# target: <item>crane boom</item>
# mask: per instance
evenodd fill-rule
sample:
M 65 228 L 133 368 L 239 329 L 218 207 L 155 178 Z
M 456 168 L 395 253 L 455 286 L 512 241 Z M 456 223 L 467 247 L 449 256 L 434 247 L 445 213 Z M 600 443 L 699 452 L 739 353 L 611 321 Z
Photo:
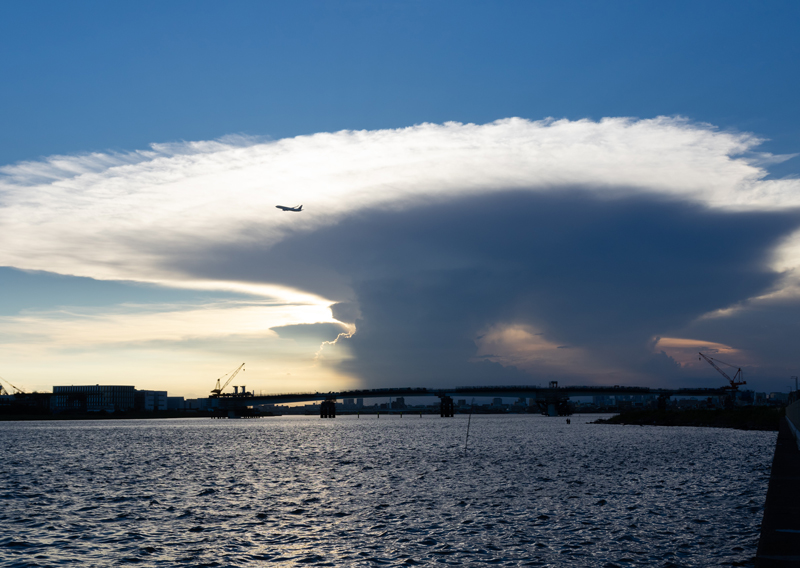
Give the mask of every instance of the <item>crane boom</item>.
M 700 352 L 699 351 L 699 355 L 703 358 L 711 365 L 721 374 L 729 381 L 732 382 L 732 379 L 719 367 L 712 361 L 714 360 L 710 358 Z
M 709 357 L 700 352 L 698 354 L 712 366 L 730 382 L 730 386 L 725 388 L 733 390 L 738 390 L 738 386 L 746 384 L 746 381 L 741 380 L 737 382 L 736 378 L 741 379 L 743 378 L 742 368 L 738 368 L 733 378 L 732 378 L 714 363 L 715 359 Z M 734 366 L 718 360 L 721 363 L 735 368 Z
M 220 379 L 217 379 L 216 387 L 211 391 L 211 397 L 218 397 L 224 389 L 243 368 L 246 363 L 242 363 L 228 378 L 224 385 L 220 386 Z
M 17 387 L 11 383 L 6 379 L 0 377 L 0 381 L 1 380 L 10 386 L 18 392 L 16 393 L 26 394 L 26 391 Z

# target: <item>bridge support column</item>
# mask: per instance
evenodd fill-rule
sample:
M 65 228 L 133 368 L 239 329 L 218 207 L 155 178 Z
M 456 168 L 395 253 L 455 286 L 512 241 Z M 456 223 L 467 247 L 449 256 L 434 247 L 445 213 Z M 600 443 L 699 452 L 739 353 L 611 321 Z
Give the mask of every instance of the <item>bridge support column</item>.
M 449 396 L 440 396 L 440 417 L 453 417 L 455 408 L 453 399 Z
M 572 410 L 568 398 L 552 396 L 547 396 L 547 397 L 536 401 L 543 415 L 552 417 L 559 416 L 568 416 L 572 415 Z
M 335 418 L 336 415 L 335 402 L 334 400 L 324 400 L 320 405 L 320 414 L 321 418 Z

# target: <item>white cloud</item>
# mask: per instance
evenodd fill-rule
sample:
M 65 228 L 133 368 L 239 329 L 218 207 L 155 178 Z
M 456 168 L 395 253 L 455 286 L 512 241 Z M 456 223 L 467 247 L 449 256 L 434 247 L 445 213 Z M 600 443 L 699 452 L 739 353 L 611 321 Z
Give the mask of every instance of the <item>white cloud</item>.
M 715 208 L 772 210 L 800 206 L 800 180 L 763 180 L 767 172 L 759 166 L 773 157 L 752 153 L 761 140 L 751 134 L 726 132 L 678 118 L 661 117 L 649 120 L 614 118 L 592 121 L 506 119 L 484 125 L 451 123 L 417 125 L 406 129 L 325 133 L 275 141 L 243 138 L 154 146 L 148 151 L 55 158 L 0 167 L 0 232 L 4 245 L 0 251 L 0 265 L 100 278 L 169 283 L 180 286 L 211 286 L 172 269 L 174 259 L 215 244 L 258 243 L 265 247 L 280 241 L 289 232 L 335 224 L 355 210 L 374 207 L 402 208 L 421 200 L 435 202 L 458 196 L 518 188 L 544 192 L 581 184 L 609 197 L 645 192 L 695 201 Z M 275 204 L 303 204 L 306 208 L 301 215 L 279 212 Z M 237 274 L 231 274 L 229 286 L 237 282 Z

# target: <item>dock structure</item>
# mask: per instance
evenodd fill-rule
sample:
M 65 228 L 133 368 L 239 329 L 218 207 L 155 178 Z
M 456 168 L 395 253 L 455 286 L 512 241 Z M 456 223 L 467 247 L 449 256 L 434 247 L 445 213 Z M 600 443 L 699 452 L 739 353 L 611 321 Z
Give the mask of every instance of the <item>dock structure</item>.
M 729 394 L 724 388 L 690 388 L 678 389 L 620 386 L 560 386 L 554 380 L 546 387 L 525 385 L 509 386 L 472 386 L 433 388 L 415 388 L 409 387 L 349 390 L 323 393 L 292 393 L 257 395 L 251 392 L 222 393 L 210 396 L 210 407 L 226 409 L 263 404 L 279 404 L 321 401 L 320 416 L 324 418 L 334 418 L 336 414 L 335 401 L 340 399 L 357 398 L 436 397 L 440 399 L 440 417 L 451 417 L 455 415 L 454 397 L 485 397 L 528 398 L 535 402 L 544 415 L 557 416 L 566 414 L 569 397 L 591 396 L 654 395 L 663 403 L 672 396 L 692 396 L 717 397 Z
M 788 406 L 778 434 L 761 528 L 761 532 L 755 564 L 757 568 L 787 568 L 800 566 L 800 400 Z

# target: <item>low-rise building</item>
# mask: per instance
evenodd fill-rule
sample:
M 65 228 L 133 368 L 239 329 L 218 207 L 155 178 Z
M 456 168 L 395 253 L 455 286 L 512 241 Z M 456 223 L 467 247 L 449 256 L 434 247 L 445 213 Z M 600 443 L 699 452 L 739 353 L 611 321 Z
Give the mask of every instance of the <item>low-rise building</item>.
M 168 395 L 167 391 L 140 390 L 136 390 L 135 397 L 135 409 L 151 412 L 149 411 L 164 411 L 168 409 Z
M 109 412 L 130 410 L 134 408 L 135 402 L 135 387 L 131 386 L 111 385 L 103 385 L 58 386 L 54 386 L 51 401 L 51 407 L 55 412 L 70 411 L 94 412 L 103 411 Z
M 771 402 L 784 403 L 788 402 L 789 397 L 788 393 L 778 392 L 770 392 L 768 398 Z
M 184 409 L 188 411 L 198 411 L 196 410 L 204 411 L 212 410 L 211 401 L 215 399 L 203 398 L 197 398 L 193 399 L 185 399 L 184 404 Z
M 612 396 L 600 395 L 593 396 L 593 404 L 599 408 L 603 408 L 615 406 L 616 402 Z

